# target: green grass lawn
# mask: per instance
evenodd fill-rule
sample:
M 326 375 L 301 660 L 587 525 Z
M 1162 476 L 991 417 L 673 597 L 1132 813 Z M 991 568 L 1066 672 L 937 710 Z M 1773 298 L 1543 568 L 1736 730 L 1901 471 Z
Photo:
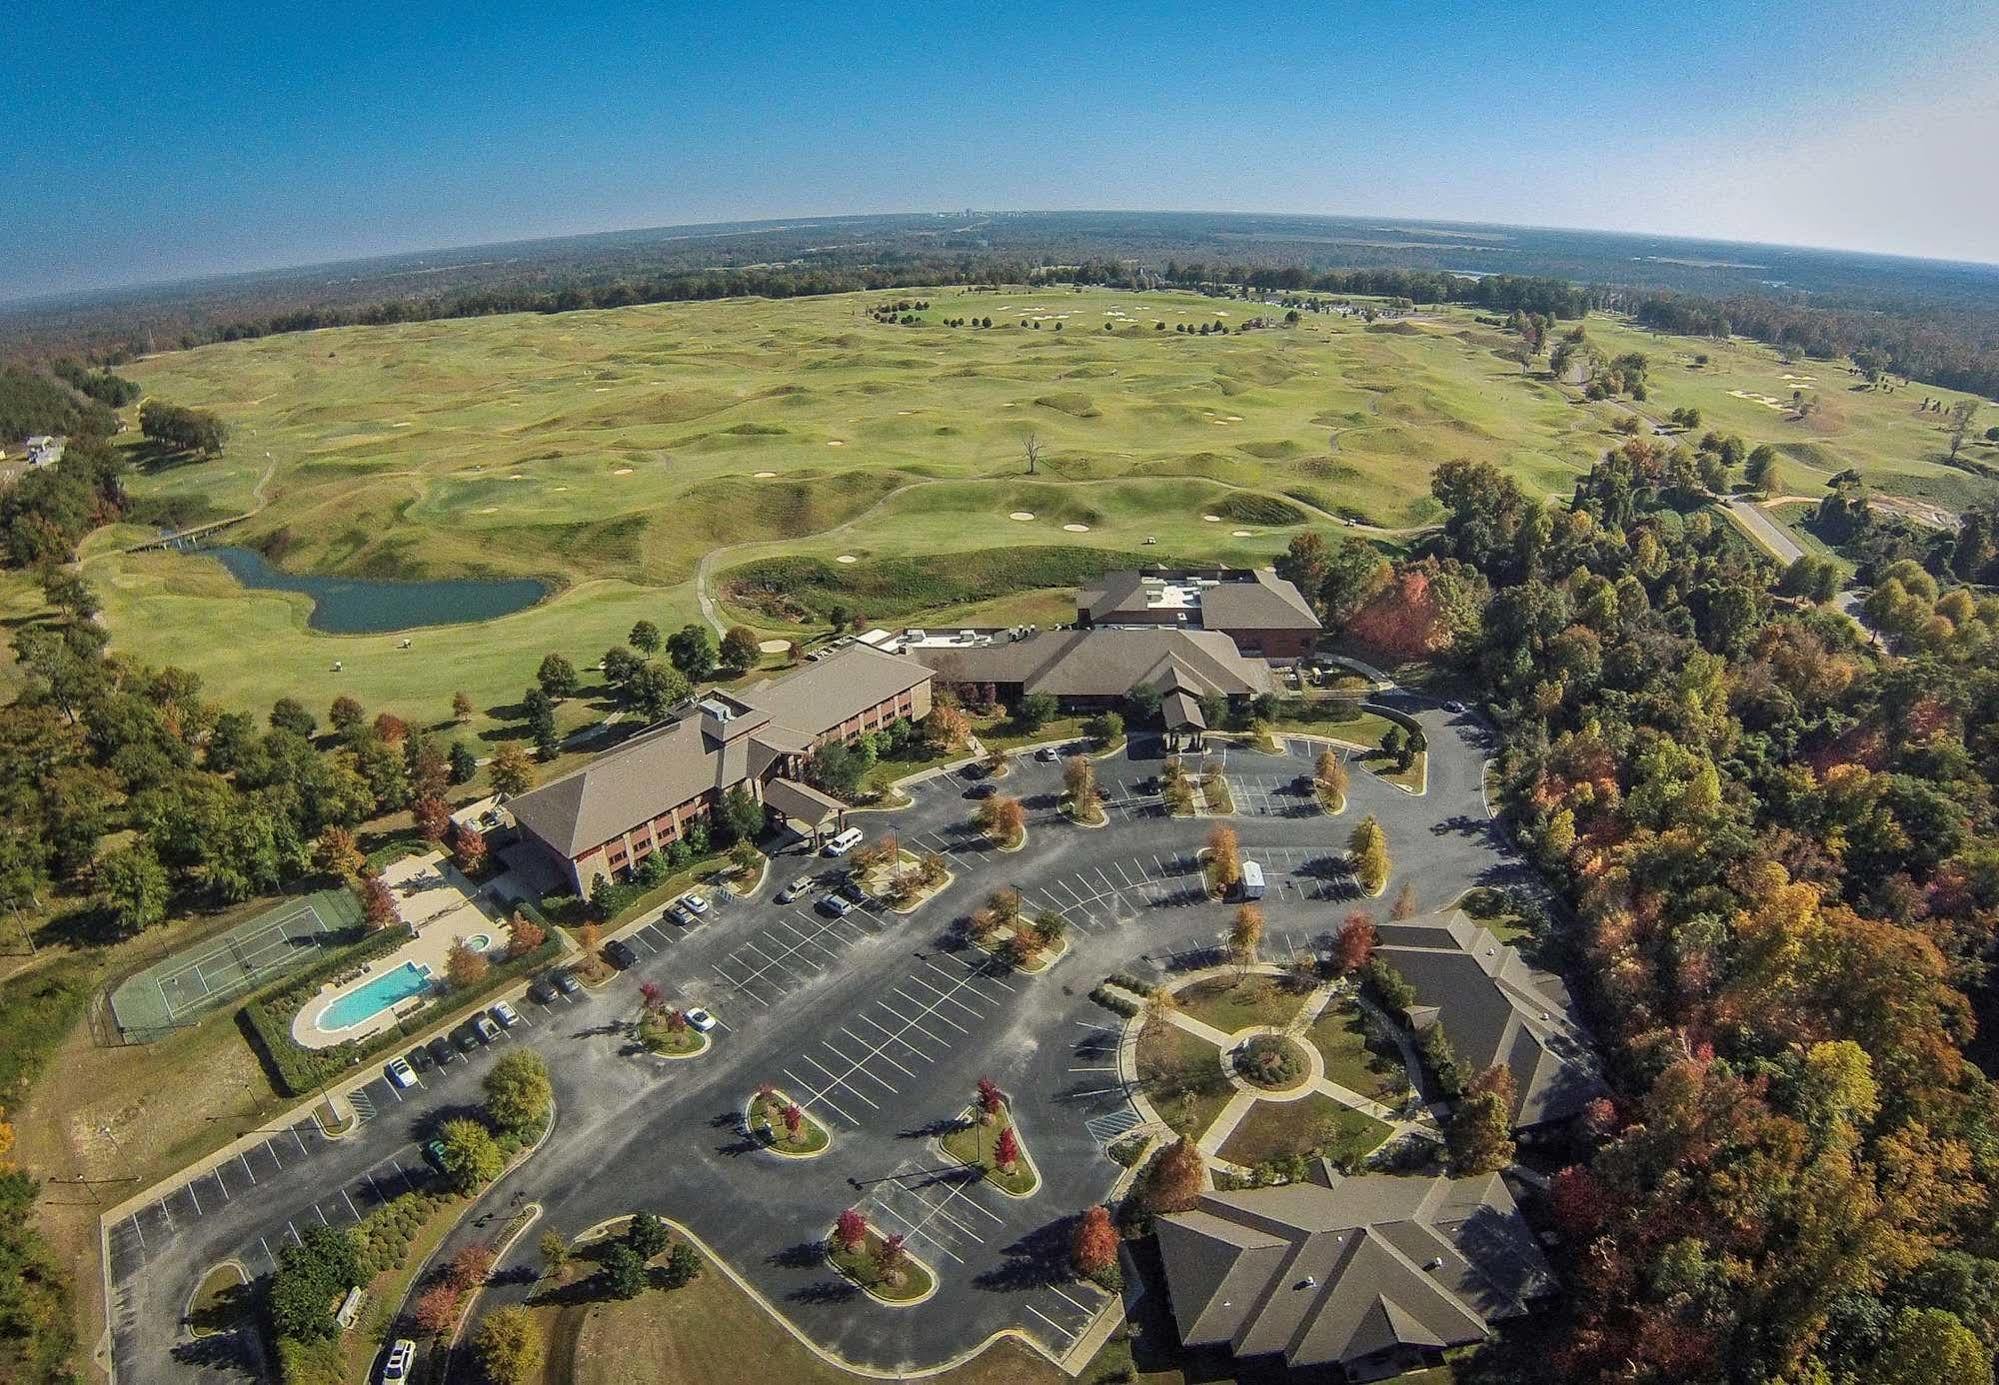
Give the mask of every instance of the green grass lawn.
M 186 1317 L 191 1332 L 197 1337 L 209 1336 L 230 1330 L 247 1317 L 252 1310 L 243 1271 L 234 1264 L 221 1264 L 210 1270 L 199 1285 L 190 1303 Z
M 892 560 L 916 559 L 917 581 L 883 587 L 871 618 L 941 624 L 1058 620 L 1068 614 L 1069 590 L 1005 559 L 1013 550 L 1104 551 L 1232 562 L 1268 561 L 1295 533 L 1353 519 L 1400 532 L 1436 519 L 1428 473 L 1444 457 L 1492 461 L 1539 495 L 1567 494 L 1576 475 L 1616 442 L 1614 405 L 1590 404 L 1499 357 L 1506 340 L 1457 307 L 1385 331 L 1337 318 L 1204 339 L 1171 328 L 1267 312 L 1189 294 L 1047 288 L 995 294 L 937 290 L 918 326 L 882 325 L 868 315 L 884 294 L 651 305 L 288 334 L 158 354 L 121 366 L 148 394 L 220 412 L 232 435 L 218 459 L 133 475 L 130 492 L 155 513 L 170 502 L 221 515 L 269 502 L 229 539 L 265 549 L 285 568 L 381 578 L 531 574 L 559 588 L 543 605 L 494 622 L 421 631 L 403 652 L 396 636 L 325 636 L 305 630 L 300 598 L 246 593 L 209 560 L 114 552 L 136 529 L 90 544 L 84 573 L 101 591 L 113 646 L 141 660 L 191 666 L 225 702 L 260 709 L 286 693 L 316 705 L 343 691 L 417 721 L 435 720 L 459 687 L 486 709 L 509 704 L 550 649 L 589 663 L 642 616 L 670 629 L 695 617 L 691 578 L 706 553 L 720 572 L 768 557 L 819 558 L 867 589 Z M 1694 405 L 1708 426 L 1778 446 L 1783 488 L 1816 496 L 1829 475 L 1853 465 L 1883 490 L 1961 507 L 1994 487 L 1943 463 L 1943 425 L 1915 405 L 1942 390 L 1864 391 L 1828 362 L 1786 366 L 1770 347 L 1657 337 L 1598 313 L 1587 328 L 1606 355 L 1636 348 L 1652 358 L 1650 412 Z M 1799 423 L 1749 396 L 1788 400 L 1791 388 L 1815 389 L 1823 406 Z M 25 576 L 0 582 L 0 610 L 18 616 L 38 604 Z M 724 605 L 771 631 L 800 632 L 790 615 Z M 1029 576 L 969 592 L 946 578 L 983 571 Z M 1030 430 L 1042 443 L 1038 474 L 1025 476 L 1021 442 Z M 995 319 L 989 331 L 942 325 L 972 314 Z
M 1227 1033 L 1259 1025 L 1283 1026 L 1299 1013 L 1305 1001 L 1305 993 L 1289 988 L 1281 978 L 1253 974 L 1242 978 L 1216 977 L 1194 983 L 1175 992 L 1183 1013 Z
M 1408 1084 L 1395 1046 L 1377 1038 L 1368 1029 L 1360 1008 L 1351 1002 L 1335 999 L 1328 1004 L 1306 1032 L 1306 1037 L 1324 1058 L 1326 1077 L 1334 1083 L 1365 1096 L 1389 1103 Z
M 1227 1104 L 1234 1091 L 1222 1070 L 1219 1049 L 1169 1022 L 1152 1021 L 1141 1032 L 1136 1058 L 1138 1082 L 1159 1115 L 1177 1134 L 1198 1137 Z
M 1218 1151 L 1221 1159 L 1252 1168 L 1270 1161 L 1317 1154 L 1330 1158 L 1359 1158 L 1380 1144 L 1391 1133 L 1388 1125 L 1316 1092 L 1292 1102 L 1261 1101 L 1252 1106 Z

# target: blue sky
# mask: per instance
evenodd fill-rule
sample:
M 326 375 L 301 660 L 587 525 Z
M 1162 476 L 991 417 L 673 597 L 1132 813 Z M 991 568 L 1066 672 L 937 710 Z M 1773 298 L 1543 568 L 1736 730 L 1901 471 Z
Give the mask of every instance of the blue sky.
M 1396 215 L 1650 231 L 1999 261 L 1999 187 L 1985 167 L 1999 138 L 1999 6 L 1951 3 L 1517 5 L 1396 3 L 1262 4 L 722 4 L 238 5 L 12 0 L 9 78 L 0 88 L 0 298 L 423 248 L 681 222 L 954 207 L 1256 210 Z

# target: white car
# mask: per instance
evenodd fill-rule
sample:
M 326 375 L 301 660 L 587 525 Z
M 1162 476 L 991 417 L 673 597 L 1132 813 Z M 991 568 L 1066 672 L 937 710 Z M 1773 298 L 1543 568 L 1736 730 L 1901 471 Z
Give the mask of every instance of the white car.
M 682 901 L 683 905 L 697 916 L 704 915 L 708 912 L 710 906 L 705 897 L 697 893 L 693 893 L 684 897 Z
M 398 1339 L 391 1348 L 382 1370 L 381 1381 L 386 1385 L 394 1385 L 409 1379 L 414 1358 L 415 1342 L 410 1339 Z
M 810 889 L 813 883 L 812 876 L 801 876 L 794 879 L 779 891 L 776 897 L 778 903 L 789 903 Z
M 711 1012 L 701 1008 L 694 1008 L 685 1011 L 685 1019 L 694 1030 L 705 1033 L 713 1030 L 718 1022 Z
M 386 1076 L 396 1088 L 406 1089 L 417 1085 L 417 1077 L 409 1063 L 403 1057 L 394 1057 L 385 1065 Z

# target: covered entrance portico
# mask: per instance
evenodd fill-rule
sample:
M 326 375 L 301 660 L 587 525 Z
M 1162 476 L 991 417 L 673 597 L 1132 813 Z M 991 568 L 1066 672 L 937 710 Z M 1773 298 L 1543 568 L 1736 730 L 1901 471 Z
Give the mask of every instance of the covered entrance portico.
M 764 805 L 777 822 L 807 836 L 816 848 L 824 835 L 835 834 L 845 828 L 846 805 L 811 786 L 795 780 L 779 778 L 764 786 Z
M 1187 691 L 1177 689 L 1166 694 L 1161 700 L 1160 707 L 1165 733 L 1166 748 L 1170 751 L 1199 751 L 1202 746 L 1206 724 L 1199 700 Z

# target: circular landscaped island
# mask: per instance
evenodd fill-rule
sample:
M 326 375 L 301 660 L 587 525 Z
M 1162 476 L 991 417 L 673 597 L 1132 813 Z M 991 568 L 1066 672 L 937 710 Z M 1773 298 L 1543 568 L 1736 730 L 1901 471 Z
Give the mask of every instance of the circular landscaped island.
M 1309 1059 L 1298 1043 L 1281 1035 L 1265 1034 L 1253 1037 L 1236 1050 L 1233 1056 L 1235 1071 L 1244 1081 L 1261 1090 L 1282 1091 L 1296 1087 L 1306 1080 L 1310 1070 Z

